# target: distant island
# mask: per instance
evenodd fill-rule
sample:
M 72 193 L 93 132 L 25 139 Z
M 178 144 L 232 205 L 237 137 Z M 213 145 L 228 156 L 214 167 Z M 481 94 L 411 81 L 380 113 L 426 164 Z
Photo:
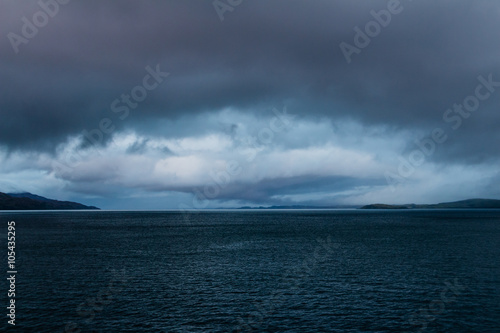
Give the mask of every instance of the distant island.
M 25 192 L 23 193 L 8 193 L 8 194 L 0 192 L 0 210 L 98 210 L 99 208 L 92 206 L 87 206 L 79 203 L 67 201 L 61 201 L 50 199 L 40 196 Z
M 360 209 L 500 209 L 500 200 L 490 199 L 469 199 L 460 201 L 434 204 L 406 204 L 400 205 L 378 204 L 372 204 L 361 207 Z

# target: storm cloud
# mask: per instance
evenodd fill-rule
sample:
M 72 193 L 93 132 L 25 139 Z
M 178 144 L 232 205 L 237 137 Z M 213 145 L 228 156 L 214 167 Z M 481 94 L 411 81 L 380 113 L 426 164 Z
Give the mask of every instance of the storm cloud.
M 22 190 L 84 201 L 113 209 L 134 201 L 133 208 L 153 208 L 144 202 L 155 198 L 155 208 L 175 208 L 205 199 L 214 207 L 260 204 L 361 204 L 383 200 L 397 203 L 455 200 L 471 196 L 499 198 L 500 84 L 500 4 L 493 1 L 263 1 L 69 1 L 43 0 L 39 1 L 2 1 L 0 5 L 0 128 L 0 191 Z M 241 171 L 219 181 L 210 175 L 226 172 L 229 164 Z M 433 138 L 436 128 L 444 140 Z

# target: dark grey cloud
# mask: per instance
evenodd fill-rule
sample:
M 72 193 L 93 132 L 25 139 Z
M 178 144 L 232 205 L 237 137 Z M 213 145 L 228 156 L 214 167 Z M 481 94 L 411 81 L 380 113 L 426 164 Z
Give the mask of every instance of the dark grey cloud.
M 110 118 L 115 130 L 104 138 L 104 143 L 114 134 L 127 131 L 167 138 L 199 135 L 209 131 L 228 133 L 237 129 L 237 124 L 222 124 L 219 128 L 196 120 L 227 108 L 265 117 L 271 108 L 287 105 L 290 112 L 306 120 L 319 121 L 325 117 L 333 121 L 353 120 L 365 126 L 379 126 L 387 137 L 407 130 L 401 155 L 409 154 L 415 147 L 414 141 L 429 135 L 438 127 L 445 129 L 449 137 L 428 160 L 444 164 L 468 164 L 497 163 L 500 157 L 498 145 L 500 138 L 500 86 L 455 131 L 442 119 L 445 111 L 474 93 L 480 75 L 500 81 L 500 45 L 497 40 L 500 29 L 500 4 L 494 1 L 400 1 L 401 13 L 391 16 L 391 22 L 347 63 L 339 46 L 342 41 L 354 45 L 355 26 L 362 28 L 374 18 L 370 12 L 386 9 L 389 1 L 244 1 L 231 12 L 226 12 L 222 22 L 210 1 L 75 1 L 59 6 L 59 12 L 26 44 L 18 44 L 19 52 L 15 52 L 8 37 L 10 31 L 20 35 L 24 16 L 31 20 L 40 7 L 37 1 L 3 1 L 0 5 L 0 119 L 0 145 L 10 151 L 53 151 L 70 137 L 98 128 L 102 118 Z M 158 66 L 171 74 L 123 119 L 110 108 L 113 101 L 143 82 L 147 66 Z M 146 142 L 133 143 L 128 151 L 135 154 L 146 152 Z M 266 197 L 276 192 L 262 188 Z

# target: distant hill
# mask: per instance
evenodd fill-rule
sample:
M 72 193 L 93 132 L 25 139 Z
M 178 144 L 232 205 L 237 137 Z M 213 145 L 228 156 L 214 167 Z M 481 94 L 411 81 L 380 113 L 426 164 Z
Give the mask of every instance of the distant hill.
M 466 200 L 435 204 L 412 204 L 398 205 L 376 204 L 372 204 L 361 207 L 361 209 L 493 209 L 500 209 L 500 200 L 490 199 L 470 199 Z
M 0 210 L 91 210 L 89 209 L 95 210 L 100 208 L 92 206 L 88 206 L 75 202 L 54 200 L 29 193 L 10 193 L 8 194 L 0 192 Z
M 48 199 L 44 197 L 32 194 L 27 192 L 22 192 L 24 193 L 7 193 L 9 196 L 17 198 L 27 198 L 35 200 L 47 202 L 53 201 L 55 200 Z

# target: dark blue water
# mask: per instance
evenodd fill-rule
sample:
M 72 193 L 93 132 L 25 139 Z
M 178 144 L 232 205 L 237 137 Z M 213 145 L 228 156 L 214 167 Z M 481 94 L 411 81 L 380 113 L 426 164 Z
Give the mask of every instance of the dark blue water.
M 256 211 L 250 212 L 212 212 L 187 215 L 173 212 L 5 212 L 0 214 L 3 226 L 2 243 L 6 245 L 7 221 L 16 220 L 17 275 L 16 280 L 16 327 L 7 326 L 7 284 L 4 277 L 1 292 L 4 315 L 0 328 L 16 332 L 353 332 L 500 332 L 500 211 Z M 1 254 L 6 267 L 6 248 Z

